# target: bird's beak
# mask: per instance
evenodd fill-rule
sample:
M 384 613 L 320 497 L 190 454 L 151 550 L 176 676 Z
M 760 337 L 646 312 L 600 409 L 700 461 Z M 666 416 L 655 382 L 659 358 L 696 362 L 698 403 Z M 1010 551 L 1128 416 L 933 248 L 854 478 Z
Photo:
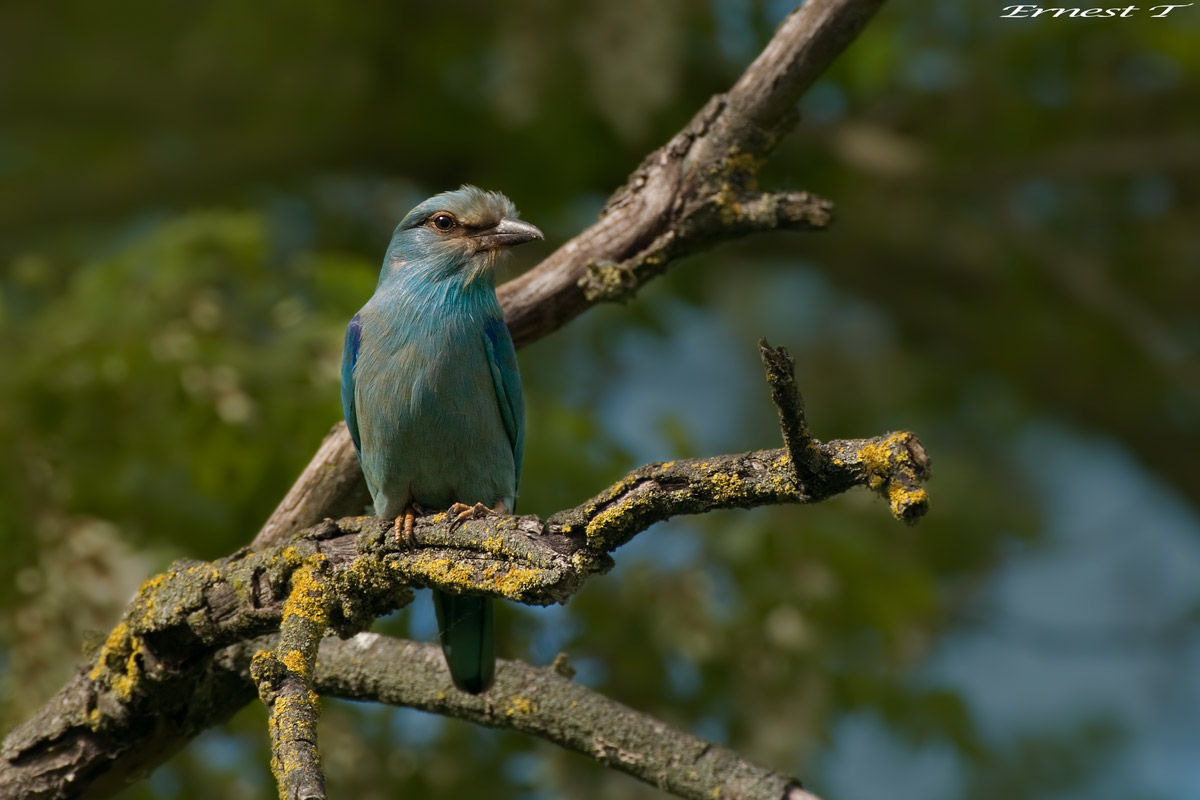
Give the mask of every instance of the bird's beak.
M 541 231 L 533 225 L 518 219 L 512 219 L 504 218 L 495 226 L 475 232 L 471 236 L 475 242 L 477 250 L 491 250 L 509 247 L 544 237 Z

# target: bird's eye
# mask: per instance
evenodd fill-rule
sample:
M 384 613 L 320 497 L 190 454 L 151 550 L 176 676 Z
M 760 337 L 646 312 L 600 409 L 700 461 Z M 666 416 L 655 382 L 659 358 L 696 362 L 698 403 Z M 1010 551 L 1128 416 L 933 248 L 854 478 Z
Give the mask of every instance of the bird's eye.
M 453 229 L 457 223 L 454 217 L 447 213 L 439 213 L 432 217 L 431 222 L 436 229 L 444 232 Z

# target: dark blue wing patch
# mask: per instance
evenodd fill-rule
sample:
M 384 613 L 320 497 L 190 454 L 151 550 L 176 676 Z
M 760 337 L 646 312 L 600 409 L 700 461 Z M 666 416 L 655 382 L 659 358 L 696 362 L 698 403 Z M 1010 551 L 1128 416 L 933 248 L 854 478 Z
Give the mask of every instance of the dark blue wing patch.
M 342 361 L 341 384 L 341 397 L 345 419 L 357 453 L 361 451 L 360 439 L 355 406 L 355 396 L 354 371 L 359 350 L 361 335 L 361 324 L 360 315 L 356 314 L 348 324 L 345 340 Z
M 522 386 L 514 347 L 508 328 L 502 318 L 492 318 L 485 323 L 484 330 L 498 403 L 508 437 L 513 449 L 516 477 L 519 483 L 524 441 L 524 408 Z

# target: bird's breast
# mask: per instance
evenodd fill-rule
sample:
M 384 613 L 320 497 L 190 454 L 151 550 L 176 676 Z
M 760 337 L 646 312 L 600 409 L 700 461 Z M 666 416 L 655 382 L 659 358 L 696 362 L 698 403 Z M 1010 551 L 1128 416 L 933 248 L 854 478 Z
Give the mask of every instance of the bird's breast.
M 355 389 L 362 448 L 361 461 L 380 516 L 398 516 L 410 502 L 432 509 L 444 508 L 456 502 L 493 504 L 516 495 L 514 453 L 502 421 L 482 326 L 472 324 L 472 319 L 402 319 L 390 326 L 368 316 L 363 319 L 362 343 L 355 371 Z

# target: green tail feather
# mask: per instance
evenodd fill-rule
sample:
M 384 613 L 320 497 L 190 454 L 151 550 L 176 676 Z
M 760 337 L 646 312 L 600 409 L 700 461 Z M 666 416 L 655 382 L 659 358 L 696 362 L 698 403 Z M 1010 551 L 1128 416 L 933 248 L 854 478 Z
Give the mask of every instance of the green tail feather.
M 470 595 L 456 595 L 433 590 L 433 599 L 439 627 L 439 635 L 449 670 L 454 683 L 460 690 L 473 694 L 484 692 L 493 682 L 495 671 L 495 659 L 493 605 L 491 599 Z

